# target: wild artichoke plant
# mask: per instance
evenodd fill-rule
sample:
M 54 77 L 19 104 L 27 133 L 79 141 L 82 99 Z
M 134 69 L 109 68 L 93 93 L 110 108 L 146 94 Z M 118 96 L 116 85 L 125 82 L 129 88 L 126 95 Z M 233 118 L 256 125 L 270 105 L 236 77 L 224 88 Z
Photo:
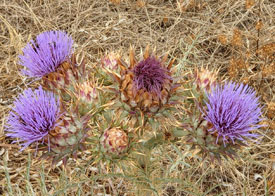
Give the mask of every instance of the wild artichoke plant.
M 188 81 L 177 81 L 173 76 L 172 66 L 175 60 L 165 65 L 168 55 L 160 58 L 149 52 L 149 47 L 147 47 L 140 60 L 136 59 L 132 47 L 130 51 L 129 63 L 124 62 L 119 55 L 113 53 L 101 59 L 102 66 L 96 67 L 87 75 L 84 59 L 78 63 L 77 58 L 72 49 L 73 39 L 63 31 L 48 31 L 40 34 L 24 48 L 19 63 L 26 68 L 23 73 L 30 77 L 42 78 L 42 84 L 44 91 L 41 86 L 36 90 L 28 89 L 14 101 L 14 107 L 10 113 L 6 128 L 6 136 L 13 138 L 18 138 L 23 150 L 32 144 L 36 144 L 36 149 L 44 152 L 43 157 L 52 157 L 54 162 L 61 160 L 65 162 L 70 156 L 75 156 L 88 145 L 94 160 L 100 160 L 104 158 L 121 160 L 126 157 L 138 160 L 141 168 L 146 163 L 150 163 L 150 152 L 159 144 L 175 142 L 181 137 L 185 137 L 185 143 L 199 149 L 204 156 L 210 156 L 210 159 L 237 155 L 234 150 L 244 144 L 246 139 L 259 137 L 252 131 L 261 127 L 260 122 L 261 110 L 258 99 L 254 91 L 247 86 L 230 82 L 220 85 L 217 71 L 210 71 L 206 68 L 196 69 Z M 183 119 L 179 119 L 180 114 L 175 112 L 181 111 Z M 166 122 L 173 122 L 172 126 L 168 127 Z M 106 76 L 112 76 L 113 82 Z M 178 127 L 174 124 L 178 120 Z M 130 156 L 131 153 L 136 155 Z

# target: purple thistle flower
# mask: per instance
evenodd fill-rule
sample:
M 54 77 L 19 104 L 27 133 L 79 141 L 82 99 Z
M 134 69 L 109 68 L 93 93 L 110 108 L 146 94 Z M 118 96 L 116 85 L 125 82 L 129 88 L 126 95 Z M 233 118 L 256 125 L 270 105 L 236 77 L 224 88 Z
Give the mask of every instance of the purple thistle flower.
M 24 91 L 14 102 L 14 107 L 10 112 L 6 127 L 7 131 L 6 135 L 13 138 L 19 138 L 19 142 L 24 142 L 20 145 L 23 147 L 21 151 L 23 150 L 31 144 L 35 142 L 38 144 L 40 140 L 42 144 L 45 138 L 49 133 L 50 130 L 54 129 L 57 125 L 56 121 L 59 117 L 59 101 L 57 101 L 53 93 L 44 91 L 41 86 L 33 92 L 30 88 Z
M 217 141 L 219 137 L 222 137 L 224 145 L 231 140 L 234 145 L 234 140 L 244 141 L 244 137 L 249 138 L 255 138 L 260 135 L 249 133 L 251 131 L 263 126 L 258 124 L 260 120 L 261 112 L 261 107 L 259 107 L 259 102 L 254 90 L 246 85 L 240 84 L 240 85 L 230 82 L 224 85 L 223 87 L 219 85 L 215 88 L 212 88 L 212 92 L 207 95 L 208 97 L 207 110 L 205 119 L 213 125 L 213 126 L 209 131 L 213 133 L 215 132 L 218 134 Z
M 167 79 L 171 79 L 171 78 L 168 74 L 168 70 L 163 67 L 162 66 L 160 61 L 154 57 L 151 56 L 143 60 L 136 65 L 133 70 L 134 76 L 134 84 L 137 90 L 142 89 L 144 89 L 149 92 L 154 92 L 158 94 L 159 95 L 162 89 L 164 81 Z
M 24 54 L 19 56 L 19 63 L 23 66 L 27 68 L 27 70 L 22 70 L 23 74 L 32 77 L 42 77 L 52 72 L 55 72 L 58 66 L 62 63 L 68 58 L 69 58 L 72 53 L 72 49 L 73 41 L 71 37 L 62 31 L 47 31 L 49 32 L 44 32 L 38 35 L 35 40 L 31 40 L 25 47 L 23 50 Z

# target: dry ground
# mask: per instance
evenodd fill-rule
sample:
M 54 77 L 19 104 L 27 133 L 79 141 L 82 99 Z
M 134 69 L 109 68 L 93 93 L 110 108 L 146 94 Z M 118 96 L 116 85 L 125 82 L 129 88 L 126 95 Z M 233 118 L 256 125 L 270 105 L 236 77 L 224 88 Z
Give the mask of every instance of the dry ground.
M 48 170 L 48 163 L 33 159 L 32 163 L 28 157 L 28 152 L 19 152 L 16 144 L 10 144 L 9 139 L 4 137 L 4 122 L 15 97 L 26 88 L 36 84 L 19 74 L 22 67 L 17 63 L 21 50 L 29 40 L 43 31 L 61 29 L 66 31 L 74 38 L 76 51 L 84 53 L 87 57 L 90 65 L 95 64 L 105 52 L 115 50 L 126 56 L 130 45 L 136 46 L 137 52 L 148 44 L 156 48 L 156 53 L 161 55 L 168 51 L 171 57 L 176 57 L 179 71 L 184 68 L 191 69 L 196 66 L 207 66 L 220 69 L 220 76 L 250 84 L 256 89 L 261 98 L 264 109 L 265 122 L 268 126 L 261 131 L 264 136 L 260 144 L 253 144 L 240 152 L 241 159 L 234 161 L 224 161 L 223 166 L 208 167 L 199 163 L 199 159 L 187 160 L 188 164 L 184 165 L 176 165 L 166 157 L 168 163 L 158 162 L 151 177 L 154 187 L 159 195 L 269 195 L 275 194 L 275 168 L 274 115 L 275 111 L 274 80 L 275 66 L 274 62 L 275 54 L 275 0 L 136 0 L 114 0 L 110 1 L 102 0 L 74 0 L 69 1 L 57 0 L 0 0 L 0 135 L 0 195 L 105 195 L 142 195 L 135 187 L 131 180 L 119 177 L 96 179 L 97 169 L 92 167 L 83 169 L 87 153 L 83 155 L 83 159 L 77 162 L 69 161 L 69 168 L 66 172 L 60 166 L 52 170 Z M 169 178 L 180 179 L 177 181 L 162 181 L 158 179 L 160 168 L 171 168 L 167 174 Z M 174 150 L 167 147 L 168 155 L 178 162 L 180 157 Z

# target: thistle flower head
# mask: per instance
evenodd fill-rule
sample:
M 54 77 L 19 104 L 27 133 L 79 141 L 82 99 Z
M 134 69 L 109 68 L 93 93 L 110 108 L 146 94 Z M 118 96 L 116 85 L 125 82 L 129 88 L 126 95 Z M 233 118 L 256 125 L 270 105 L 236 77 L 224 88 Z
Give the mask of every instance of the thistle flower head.
M 134 84 L 137 90 L 143 89 L 149 92 L 154 92 L 158 94 L 162 91 L 163 84 L 166 79 L 170 79 L 170 77 L 167 73 L 169 72 L 163 67 L 162 67 L 161 63 L 159 60 L 152 56 L 149 57 L 141 61 L 135 66 L 133 70 L 134 76 Z
M 222 86 L 219 85 L 208 94 L 207 112 L 206 113 L 205 119 L 214 126 L 208 131 L 218 133 L 217 142 L 219 137 L 223 137 L 222 138 L 224 145 L 228 142 L 237 140 L 242 141 L 245 137 L 250 138 L 255 138 L 259 135 L 251 133 L 249 132 L 262 126 L 257 124 L 260 121 L 261 109 L 259 106 L 258 97 L 256 97 L 254 90 L 250 88 L 246 85 L 240 84 L 240 85 L 230 82 L 229 82 Z
M 73 42 L 72 38 L 63 31 L 47 31 L 49 32 L 44 32 L 38 35 L 35 40 L 31 40 L 25 47 L 23 50 L 23 55 L 19 55 L 19 63 L 23 66 L 28 69 L 21 72 L 26 75 L 32 77 L 42 77 L 52 72 L 55 72 L 58 66 L 66 60 L 71 55 Z
M 31 144 L 35 142 L 44 142 L 45 137 L 48 135 L 49 131 L 53 129 L 57 126 L 56 122 L 59 116 L 59 103 L 56 99 L 53 93 L 44 91 L 41 86 L 38 89 L 33 91 L 30 89 L 25 90 L 14 102 L 14 107 L 10 113 L 7 123 L 7 131 L 6 135 L 13 138 L 19 138 L 19 142 L 24 142 L 21 144 L 23 148 L 20 150 L 23 150 Z
M 140 111 L 149 115 L 155 114 L 165 105 L 166 108 L 172 105 L 169 100 L 172 95 L 176 90 L 176 86 L 173 82 L 171 68 L 173 64 L 174 60 L 171 60 L 167 66 L 165 62 L 168 58 L 168 55 L 164 55 L 161 59 L 154 56 L 149 52 L 149 46 L 147 46 L 143 55 L 143 59 L 139 61 L 136 59 L 133 48 L 130 48 L 129 59 L 129 65 L 120 58 L 117 59 L 117 63 L 119 67 L 120 73 L 119 75 L 116 71 L 106 70 L 118 84 L 119 92 L 118 97 L 122 104 L 124 109 L 134 115 L 136 115 Z

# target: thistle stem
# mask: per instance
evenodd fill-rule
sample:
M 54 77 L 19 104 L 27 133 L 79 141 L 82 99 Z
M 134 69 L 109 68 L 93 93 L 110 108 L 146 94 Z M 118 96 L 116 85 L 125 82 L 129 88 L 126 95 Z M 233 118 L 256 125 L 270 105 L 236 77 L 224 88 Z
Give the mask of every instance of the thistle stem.
M 115 187 L 113 183 L 111 178 L 107 178 L 107 180 L 109 184 L 112 189 L 114 195 L 118 195 L 118 192 L 117 192 Z M 100 166 L 101 164 L 101 170 L 102 168 L 103 172 L 107 174 L 107 170 L 106 170 L 104 165 L 102 161 L 101 160 Z

